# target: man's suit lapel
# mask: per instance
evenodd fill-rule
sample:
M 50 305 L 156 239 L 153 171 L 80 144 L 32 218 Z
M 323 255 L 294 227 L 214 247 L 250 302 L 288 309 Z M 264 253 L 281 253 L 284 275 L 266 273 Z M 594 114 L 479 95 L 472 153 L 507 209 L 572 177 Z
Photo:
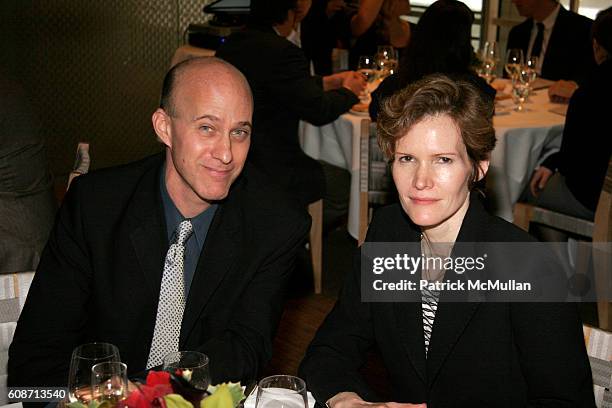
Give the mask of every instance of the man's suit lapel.
M 241 232 L 242 213 L 240 196 L 245 180 L 243 179 L 235 185 L 227 199 L 218 208 L 207 234 L 205 242 L 200 255 L 188 296 L 181 329 L 181 344 L 183 344 L 193 330 L 204 308 L 225 276 L 239 266 L 240 250 L 244 244 Z
M 159 182 L 162 160 L 160 160 L 160 166 L 151 169 L 143 175 L 142 180 L 138 186 L 126 215 L 130 228 L 130 240 L 133 246 L 147 288 L 152 296 L 159 297 L 164 261 L 168 246 L 165 220 L 159 187 Z

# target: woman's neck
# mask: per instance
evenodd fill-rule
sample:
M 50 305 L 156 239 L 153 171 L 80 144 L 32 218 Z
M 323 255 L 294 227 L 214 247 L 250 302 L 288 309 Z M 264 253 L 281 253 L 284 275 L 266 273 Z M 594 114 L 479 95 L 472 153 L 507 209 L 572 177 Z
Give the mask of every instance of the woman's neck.
M 441 223 L 437 225 L 429 227 L 421 227 L 422 233 L 429 241 L 435 243 L 454 243 L 456 240 L 469 206 L 469 194 L 465 201 L 457 211 L 450 217 Z

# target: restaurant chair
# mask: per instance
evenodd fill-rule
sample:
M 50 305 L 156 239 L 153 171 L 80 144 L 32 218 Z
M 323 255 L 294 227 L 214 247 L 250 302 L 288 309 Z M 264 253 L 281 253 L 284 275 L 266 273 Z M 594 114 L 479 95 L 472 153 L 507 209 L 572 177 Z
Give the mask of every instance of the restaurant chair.
M 583 333 L 592 373 L 596 406 L 599 408 L 612 407 L 612 333 L 585 325 L 583 325 Z
M 4 405 L 8 403 L 7 394 L 7 373 L 8 351 L 10 345 L 12 341 L 16 325 L 23 306 L 34 275 L 32 270 L 27 272 L 10 273 L 0 275 L 0 310 L 0 360 L 2 363 L 0 369 L 0 405 Z
M 599 327 L 608 330 L 612 329 L 612 303 L 607 301 L 612 289 L 612 281 L 610 272 L 612 268 L 612 260 L 609 251 L 609 244 L 612 240 L 612 159 L 611 158 L 596 210 L 594 221 L 587 220 L 574 217 L 525 203 L 516 203 L 514 207 L 514 224 L 528 232 L 529 224 L 533 222 L 584 237 L 591 238 L 593 243 L 592 255 L 596 286 L 602 290 L 601 301 L 597 301 Z
M 393 200 L 395 196 L 395 191 L 393 184 L 390 167 L 378 145 L 376 134 L 376 124 L 371 122 L 369 118 L 361 120 L 360 133 L 360 156 L 359 179 L 359 227 L 358 244 L 360 245 L 364 242 L 368 226 L 371 219 L 373 207 L 387 204 Z
M 314 287 L 314 292 L 319 295 L 322 291 L 322 244 L 323 222 L 323 199 L 311 203 L 308 207 L 308 211 L 312 219 L 312 222 L 309 236 L 310 244 L 310 251 L 313 271 Z

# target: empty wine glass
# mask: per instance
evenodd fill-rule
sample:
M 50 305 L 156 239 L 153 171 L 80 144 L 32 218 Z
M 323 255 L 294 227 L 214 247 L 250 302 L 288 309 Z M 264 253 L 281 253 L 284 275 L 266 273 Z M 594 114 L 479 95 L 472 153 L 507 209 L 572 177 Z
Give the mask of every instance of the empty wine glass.
M 510 49 L 507 51 L 506 58 L 505 69 L 509 77 L 513 78 L 518 75 L 521 67 L 524 63 L 524 58 L 522 49 L 518 49 Z
M 286 375 L 274 375 L 276 376 L 266 377 L 259 382 L 258 387 L 255 408 L 308 408 L 308 404 L 306 386 L 304 381 L 297 377 Z
M 107 343 L 91 343 L 81 345 L 75 348 L 72 354 L 71 358 L 68 381 L 69 402 L 75 402 L 79 401 L 88 404 L 92 398 L 91 378 L 92 380 L 92 367 L 99 363 L 110 362 L 120 362 L 119 350 L 114 345 Z
M 181 394 L 196 406 L 199 406 L 199 402 L 204 396 L 211 380 L 210 374 L 209 359 L 205 354 L 194 351 L 179 351 L 167 354 L 163 360 L 163 370 L 171 372 L 178 377 L 180 382 L 176 386 L 181 386 L 184 382 L 190 386 L 182 390 Z
M 99 402 L 109 402 L 111 406 L 115 406 L 121 401 L 128 397 L 128 389 L 127 368 L 126 364 L 118 362 L 104 362 L 96 364 L 92 367 L 91 380 L 93 398 Z

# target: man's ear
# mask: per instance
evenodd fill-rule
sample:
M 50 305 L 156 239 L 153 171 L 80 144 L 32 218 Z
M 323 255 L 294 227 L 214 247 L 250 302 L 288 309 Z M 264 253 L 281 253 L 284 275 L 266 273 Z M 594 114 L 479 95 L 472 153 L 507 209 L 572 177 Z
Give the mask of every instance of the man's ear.
M 487 173 L 489 167 L 490 161 L 488 160 L 483 160 L 478 163 L 478 181 L 482 180 Z
M 152 114 L 152 122 L 154 130 L 158 138 L 162 143 L 168 147 L 172 147 L 171 117 L 161 108 L 159 108 Z

